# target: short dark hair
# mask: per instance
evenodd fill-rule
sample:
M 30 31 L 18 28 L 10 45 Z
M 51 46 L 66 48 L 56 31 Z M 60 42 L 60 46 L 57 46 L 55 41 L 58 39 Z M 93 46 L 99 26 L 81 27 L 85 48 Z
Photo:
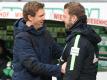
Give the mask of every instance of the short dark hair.
M 36 12 L 40 9 L 43 9 L 44 8 L 44 4 L 40 3 L 36 1 L 31 1 L 29 2 L 28 2 L 24 5 L 23 10 L 23 16 L 26 22 L 27 20 L 28 22 L 28 15 L 35 16 L 36 15 L 35 10 Z
M 64 6 L 64 9 L 68 9 L 69 13 L 69 15 L 76 15 L 78 19 L 80 16 L 86 15 L 85 14 L 85 9 L 80 3 L 76 2 L 68 2 L 70 3 L 66 3 Z

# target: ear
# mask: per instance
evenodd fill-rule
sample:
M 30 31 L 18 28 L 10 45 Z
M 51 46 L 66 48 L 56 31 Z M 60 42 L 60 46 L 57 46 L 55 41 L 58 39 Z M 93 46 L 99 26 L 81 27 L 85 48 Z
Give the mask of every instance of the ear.
M 76 15 L 72 15 L 71 19 L 72 23 L 75 23 L 78 19 Z
M 30 15 L 28 15 L 29 22 L 30 21 L 34 20 L 32 19 L 34 18 Z

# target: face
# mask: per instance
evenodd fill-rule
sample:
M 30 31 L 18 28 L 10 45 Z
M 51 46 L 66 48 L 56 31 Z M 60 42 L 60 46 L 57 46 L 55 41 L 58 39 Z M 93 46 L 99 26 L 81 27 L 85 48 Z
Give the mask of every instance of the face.
M 75 15 L 71 15 L 73 16 L 69 15 L 68 10 L 69 9 L 64 9 L 64 19 L 63 20 L 65 24 L 65 28 L 67 29 L 71 28 L 76 21 L 77 19 Z
M 30 21 L 32 22 L 32 26 L 33 24 L 36 29 L 37 29 L 41 27 L 42 27 L 43 23 L 45 19 L 45 13 L 44 9 L 39 9 L 36 13 L 36 15 L 35 16 L 30 18 Z

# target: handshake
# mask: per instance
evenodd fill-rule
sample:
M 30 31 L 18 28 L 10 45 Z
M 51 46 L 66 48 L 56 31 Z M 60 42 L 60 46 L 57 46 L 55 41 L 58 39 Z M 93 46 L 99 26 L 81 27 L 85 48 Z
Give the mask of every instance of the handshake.
M 66 70 L 66 68 L 67 62 L 64 62 L 61 66 L 61 73 L 64 74 L 65 74 Z

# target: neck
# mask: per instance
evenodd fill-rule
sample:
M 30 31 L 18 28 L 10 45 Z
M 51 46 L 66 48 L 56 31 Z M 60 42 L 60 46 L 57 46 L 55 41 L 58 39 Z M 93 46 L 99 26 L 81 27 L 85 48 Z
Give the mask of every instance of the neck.
M 37 30 L 41 27 L 39 26 L 33 25 L 35 26 L 33 27 Z
M 27 21 L 26 24 L 29 28 L 32 24 L 30 21 Z
M 29 28 L 30 26 L 31 28 L 32 24 L 37 31 L 40 27 L 43 27 L 39 25 L 34 25 L 31 23 L 33 22 L 27 21 L 26 24 Z

